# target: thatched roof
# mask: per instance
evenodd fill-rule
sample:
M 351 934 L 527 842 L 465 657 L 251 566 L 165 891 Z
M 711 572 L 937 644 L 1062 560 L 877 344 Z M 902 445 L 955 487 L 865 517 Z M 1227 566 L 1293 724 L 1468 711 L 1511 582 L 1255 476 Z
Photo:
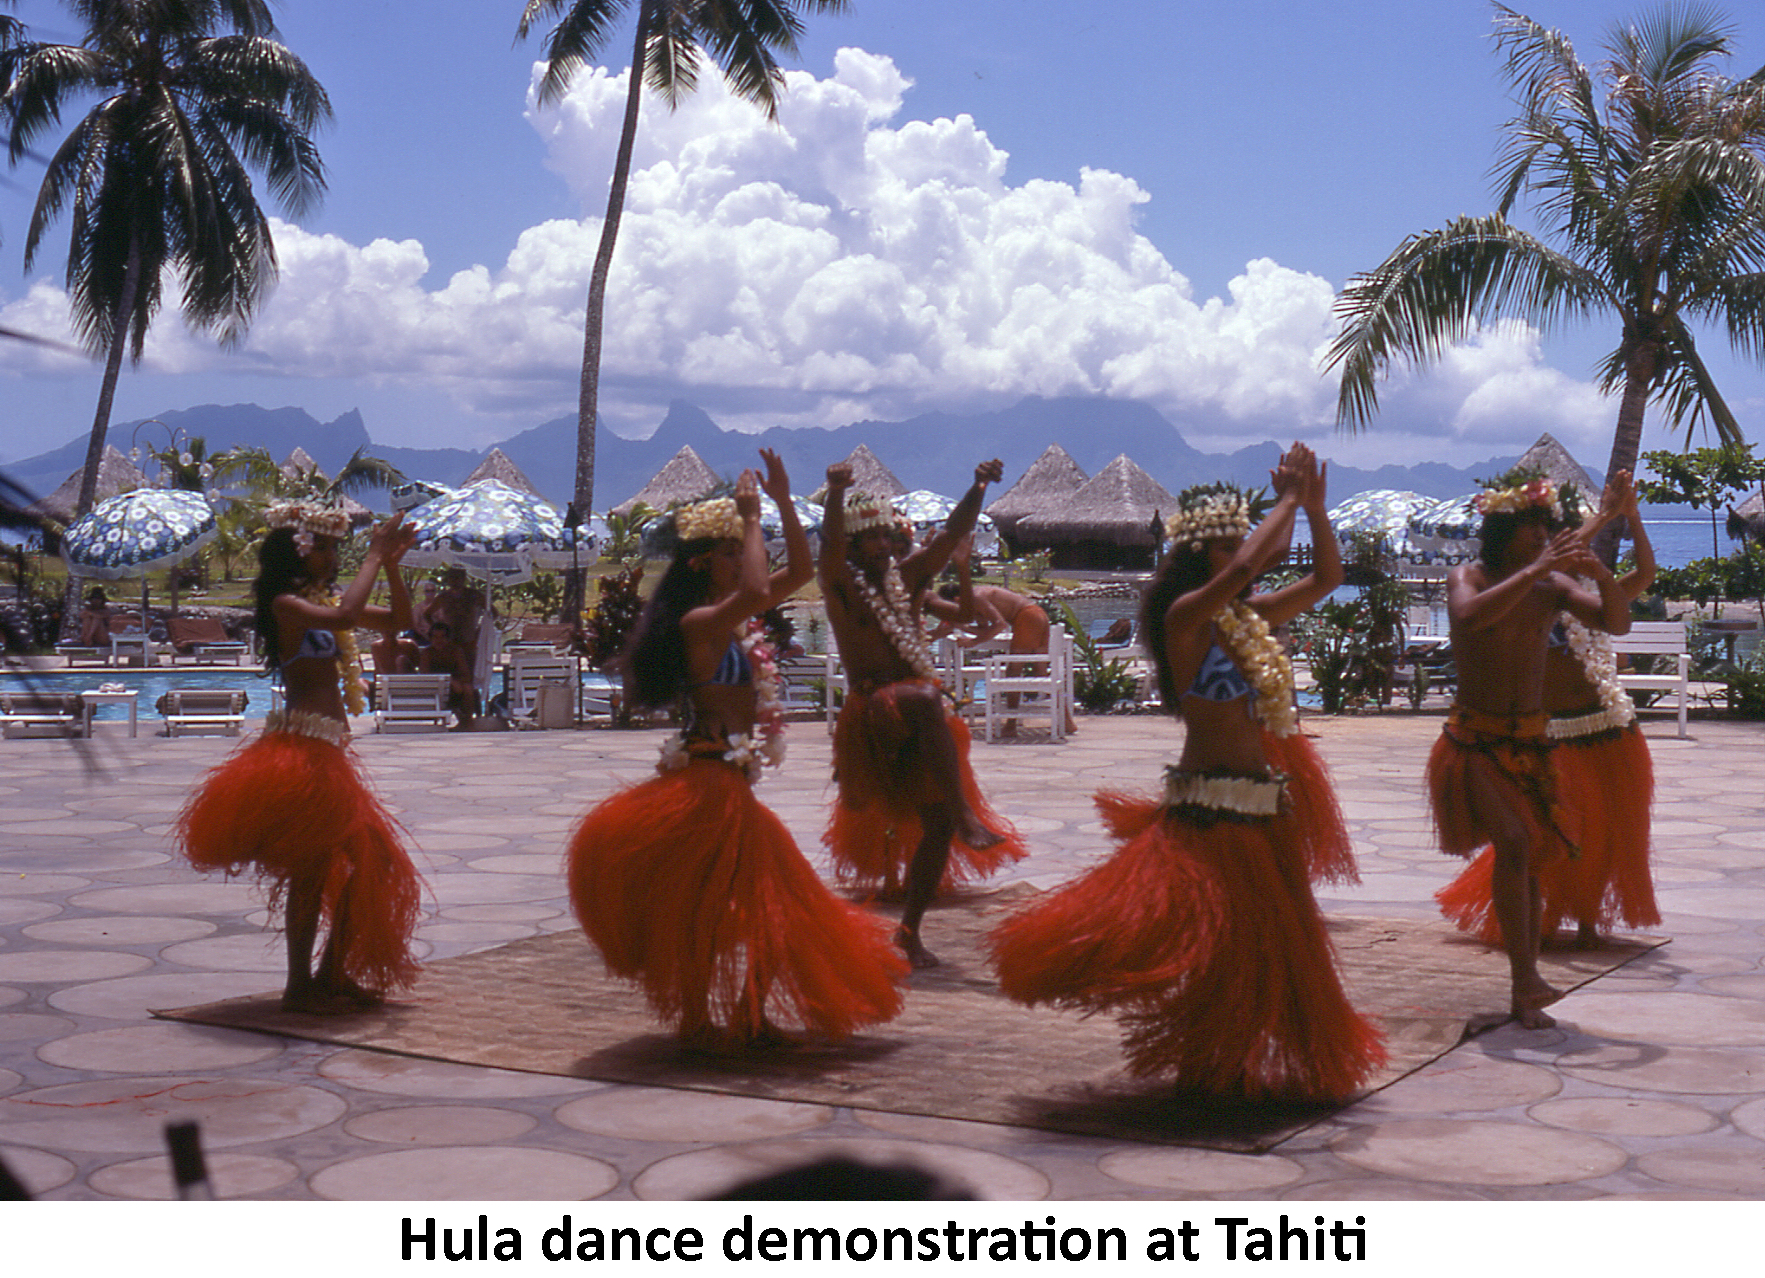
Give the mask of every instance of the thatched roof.
M 992 518 L 1002 534 L 1011 536 L 1018 521 L 1027 516 L 1044 511 L 1081 488 L 1089 478 L 1062 446 L 1053 442 L 1011 487 L 988 506 L 985 513 Z
M 1745 500 L 1735 507 L 1736 513 L 1746 518 L 1757 518 L 1765 514 L 1765 498 L 1760 491 L 1754 491 Z
M 495 479 L 512 489 L 543 500 L 544 496 L 512 460 L 499 448 L 493 447 L 478 466 L 463 483 L 468 484 L 484 479 Z
M 1541 470 L 1560 489 L 1572 485 L 1580 489 L 1584 505 L 1590 510 L 1597 507 L 1601 491 L 1600 486 L 1595 485 L 1588 473 L 1558 441 L 1548 433 L 1543 433 L 1537 441 L 1519 460 L 1518 466 Z
M 852 469 L 853 483 L 848 492 L 848 500 L 855 494 L 886 499 L 892 502 L 907 495 L 909 491 L 866 445 L 860 443 L 844 461 Z M 824 481 L 807 499 L 816 505 L 825 505 L 827 487 Z
M 1177 505 L 1175 497 L 1134 462 L 1122 454 L 1074 492 L 1054 500 L 1038 513 L 1020 518 L 1014 530 L 1019 541 L 1041 545 L 1080 541 L 1107 541 L 1118 545 L 1153 546 L 1151 526 L 1155 514 L 1168 518 Z
M 627 515 L 640 501 L 657 510 L 665 510 L 676 503 L 693 501 L 702 497 L 721 482 L 719 477 L 689 445 L 682 447 L 649 481 L 638 493 L 612 509 L 612 514 Z
M 119 494 L 150 486 L 148 479 L 123 453 L 113 446 L 107 444 L 101 457 L 94 501 L 101 501 Z M 84 468 L 73 472 L 54 492 L 36 502 L 29 508 L 33 513 L 46 516 L 62 524 L 72 522 Z

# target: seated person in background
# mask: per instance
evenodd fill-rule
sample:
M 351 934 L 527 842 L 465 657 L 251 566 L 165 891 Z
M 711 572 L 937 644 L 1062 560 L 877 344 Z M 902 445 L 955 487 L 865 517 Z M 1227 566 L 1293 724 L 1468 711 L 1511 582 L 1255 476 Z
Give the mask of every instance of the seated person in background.
M 102 587 L 94 586 L 86 594 L 80 614 L 79 645 L 87 647 L 106 647 L 110 645 L 112 632 L 110 610 L 106 594 Z
M 1132 620 L 1126 617 L 1122 617 L 1113 622 L 1099 641 L 1100 645 L 1109 646 L 1126 644 L 1132 637 L 1133 629 Z
M 436 621 L 430 631 L 430 645 L 420 653 L 423 673 L 444 673 L 450 676 L 449 706 L 458 718 L 460 728 L 468 727 L 478 714 L 477 697 L 469 655 L 463 646 L 456 642 L 451 627 L 446 622 Z

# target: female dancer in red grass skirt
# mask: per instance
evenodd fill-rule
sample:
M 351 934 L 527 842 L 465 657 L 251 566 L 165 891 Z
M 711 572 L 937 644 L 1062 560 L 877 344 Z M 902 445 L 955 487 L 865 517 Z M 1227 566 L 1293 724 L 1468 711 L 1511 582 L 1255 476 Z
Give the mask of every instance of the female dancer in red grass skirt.
M 1544 694 L 1560 797 L 1579 855 L 1556 858 L 1539 868 L 1542 937 L 1549 937 L 1566 923 L 1575 923 L 1578 948 L 1598 948 L 1602 935 L 1621 923 L 1628 928 L 1656 927 L 1661 921 L 1655 901 L 1649 859 L 1653 782 L 1652 761 L 1630 698 L 1617 681 L 1615 655 L 1608 636 L 1564 614 L 1552 633 L 1545 668 Z M 1435 894 L 1445 916 L 1494 945 L 1502 941 L 1492 904 L 1493 849 L 1485 848 L 1453 882 Z M 1635 567 L 1618 580 L 1619 590 L 1632 601 L 1651 586 L 1657 566 L 1629 474 L 1620 472 L 1609 487 L 1599 517 L 1583 530 L 1589 539 L 1609 519 L 1622 514 L 1634 539 Z
M 658 776 L 612 796 L 589 811 L 567 851 L 569 891 L 576 915 L 612 973 L 640 983 L 656 1012 L 693 1044 L 736 1046 L 775 1040 L 794 1028 L 834 1039 L 899 1014 L 906 963 L 891 945 L 886 923 L 831 894 L 803 857 L 783 823 L 754 797 L 751 787 L 763 764 L 782 756 L 775 670 L 755 618 L 806 582 L 813 572 L 808 543 L 794 513 L 785 470 L 776 455 L 763 451 L 769 473 L 763 487 L 779 506 L 787 545 L 787 567 L 769 576 L 754 472 L 744 472 L 733 497 L 682 508 L 673 518 L 678 545 L 627 654 L 627 692 L 636 706 L 668 705 L 684 699 L 686 728 L 664 746 Z
M 1101 793 L 1097 804 L 1120 847 L 1106 862 L 1011 917 L 990 938 L 1002 988 L 1012 999 L 1116 1013 L 1125 1025 L 1128 1068 L 1136 1076 L 1170 1075 L 1180 1087 L 1221 1096 L 1312 1100 L 1348 1096 L 1385 1057 L 1380 1032 L 1348 1003 L 1310 886 L 1306 844 L 1291 781 L 1274 767 L 1267 738 L 1289 739 L 1296 730 L 1291 671 L 1268 626 L 1288 621 L 1341 583 L 1342 573 L 1324 507 L 1324 477 L 1309 450 L 1296 444 L 1273 474 L 1277 503 L 1252 534 L 1246 497 L 1223 484 L 1186 491 L 1170 530 L 1176 543 L 1143 603 L 1142 630 L 1159 675 L 1164 704 L 1185 720 L 1182 760 L 1168 771 L 1162 801 Z M 1284 554 L 1297 509 L 1307 512 L 1316 557 L 1312 574 L 1281 591 L 1249 597 L 1249 585 Z
M 279 671 L 285 683 L 286 707 L 267 716 L 264 731 L 209 774 L 182 811 L 176 830 L 188 859 L 199 870 L 238 873 L 251 866 L 272 888 L 272 907 L 283 911 L 289 965 L 283 1008 L 327 1015 L 354 1011 L 380 1002 L 385 992 L 413 984 L 417 971 L 409 943 L 420 915 L 420 879 L 401 843 L 397 825 L 364 783 L 346 747 L 350 735 L 345 714 L 365 709 L 353 631 L 359 627 L 395 634 L 411 624 L 410 600 L 398 566 L 413 537 L 397 515 L 374 531 L 362 568 L 339 600 L 332 595 L 340 539 L 349 529 L 348 515 L 336 508 L 290 502 L 271 507 L 255 585 L 256 621 L 270 669 Z M 391 608 L 370 607 L 367 600 L 382 569 L 389 585 Z M 316 969 L 311 964 L 321 924 L 330 929 Z

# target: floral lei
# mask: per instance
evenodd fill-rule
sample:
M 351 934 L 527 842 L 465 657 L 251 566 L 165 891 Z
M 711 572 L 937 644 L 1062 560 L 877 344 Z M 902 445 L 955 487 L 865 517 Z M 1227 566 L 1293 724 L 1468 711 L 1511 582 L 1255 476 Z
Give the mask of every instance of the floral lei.
M 1298 732 L 1298 718 L 1293 696 L 1294 678 L 1288 658 L 1261 614 L 1242 601 L 1235 601 L 1215 616 L 1214 621 L 1233 660 L 1255 690 L 1254 715 L 1276 737 L 1288 737 Z
M 773 648 L 767 641 L 763 623 L 756 616 L 747 622 L 746 629 L 738 642 L 749 660 L 756 697 L 755 729 L 753 733 L 729 735 L 721 760 L 743 768 L 751 782 L 758 781 L 765 766 L 779 766 L 785 757 L 785 743 L 783 737 L 783 707 L 779 697 L 780 686 Z M 685 767 L 693 756 L 688 747 L 686 731 L 682 729 L 662 743 L 658 771 L 665 773 Z
M 1616 671 L 1616 655 L 1608 633 L 1593 630 L 1574 618 L 1565 616 L 1568 647 L 1597 691 L 1603 711 L 1614 727 L 1623 727 L 1635 720 L 1634 704 L 1619 682 Z
M 364 714 L 367 707 L 362 661 L 352 628 L 335 631 L 337 650 L 335 660 L 347 714 L 356 715 Z M 301 597 L 311 602 L 333 608 L 341 607 L 341 597 L 330 587 L 314 584 L 299 592 Z
M 884 590 L 880 594 L 862 571 L 853 572 L 861 597 L 898 654 L 906 661 L 918 678 L 935 681 L 936 675 L 930 647 L 914 615 L 906 587 L 897 565 L 891 562 L 884 575 Z

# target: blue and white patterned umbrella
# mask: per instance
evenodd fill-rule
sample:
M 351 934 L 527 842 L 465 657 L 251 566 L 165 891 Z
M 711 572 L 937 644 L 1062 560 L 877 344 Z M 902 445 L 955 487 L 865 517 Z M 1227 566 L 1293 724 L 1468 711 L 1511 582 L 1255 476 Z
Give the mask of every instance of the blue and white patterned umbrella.
M 1412 539 L 1430 549 L 1442 549 L 1445 542 L 1463 542 L 1477 537 L 1482 518 L 1475 510 L 1473 504 L 1476 494 L 1438 501 L 1423 508 L 1410 518 L 1409 529 Z
M 81 578 L 116 579 L 141 576 L 183 562 L 217 534 L 216 514 L 202 493 L 177 489 L 140 489 L 104 500 L 70 526 L 62 540 L 62 554 L 71 574 Z
M 805 532 L 812 533 L 818 530 L 823 516 L 823 509 L 800 494 L 792 494 L 792 505 Z M 762 494 L 760 498 L 762 530 L 769 539 L 775 539 L 783 535 L 779 507 L 769 496 Z
M 1420 552 L 1408 538 L 1409 521 L 1417 511 L 1434 504 L 1437 500 L 1408 490 L 1368 490 L 1348 498 L 1328 512 L 1332 528 L 1340 539 L 1352 533 L 1376 533 L 1386 536 L 1393 555 L 1412 556 Z
M 535 567 L 562 568 L 593 563 L 599 553 L 595 540 L 585 533 L 578 542 L 576 530 L 565 528 L 560 512 L 543 500 L 511 488 L 494 479 L 485 479 L 432 498 L 409 511 L 406 522 L 418 532 L 417 540 L 404 562 L 414 567 L 459 566 L 480 577 L 496 576 L 500 581 L 525 580 Z
M 958 504 L 958 500 L 927 490 L 915 490 L 893 500 L 894 508 L 906 517 L 918 531 L 943 525 Z M 982 514 L 977 517 L 974 536 L 975 551 L 984 556 L 997 555 L 999 544 L 996 527 L 989 516 Z

